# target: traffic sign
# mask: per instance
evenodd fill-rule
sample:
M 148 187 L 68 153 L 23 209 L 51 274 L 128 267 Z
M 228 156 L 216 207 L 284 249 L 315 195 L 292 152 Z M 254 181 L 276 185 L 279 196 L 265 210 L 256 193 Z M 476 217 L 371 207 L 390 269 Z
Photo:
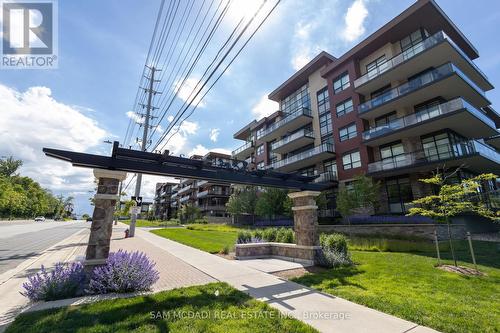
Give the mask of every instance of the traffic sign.
M 137 206 L 141 206 L 142 204 L 142 197 L 139 196 L 139 197 L 132 196 L 131 199 L 133 201 L 135 201 L 136 205 Z

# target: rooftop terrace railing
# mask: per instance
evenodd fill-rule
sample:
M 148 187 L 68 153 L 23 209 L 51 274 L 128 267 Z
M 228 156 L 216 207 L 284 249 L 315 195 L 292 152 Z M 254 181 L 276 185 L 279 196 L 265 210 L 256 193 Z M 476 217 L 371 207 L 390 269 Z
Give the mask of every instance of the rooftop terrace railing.
M 257 135 L 257 139 L 259 139 L 267 135 L 286 124 L 298 118 L 303 115 L 312 116 L 311 110 L 310 110 L 306 108 L 301 108 L 289 114 L 282 119 L 272 124 L 264 130 Z

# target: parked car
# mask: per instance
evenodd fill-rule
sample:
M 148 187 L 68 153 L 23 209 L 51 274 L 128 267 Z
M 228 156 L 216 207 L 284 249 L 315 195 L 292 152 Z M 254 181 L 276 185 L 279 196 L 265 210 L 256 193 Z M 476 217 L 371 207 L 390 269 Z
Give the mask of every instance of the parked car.
M 35 217 L 35 222 L 43 222 L 45 221 L 45 217 L 41 216 Z

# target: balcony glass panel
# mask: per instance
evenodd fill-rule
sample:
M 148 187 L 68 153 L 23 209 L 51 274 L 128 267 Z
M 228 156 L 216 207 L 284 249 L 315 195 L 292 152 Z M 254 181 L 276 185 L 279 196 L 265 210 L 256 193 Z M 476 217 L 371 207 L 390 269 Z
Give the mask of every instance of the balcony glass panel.
M 477 140 L 471 140 L 452 144 L 443 144 L 420 150 L 388 158 L 372 163 L 368 164 L 368 172 L 371 173 L 390 170 L 408 166 L 444 160 L 469 156 L 478 153 L 484 157 L 496 162 L 500 164 L 500 155 L 496 150 Z
M 458 98 L 438 105 L 424 113 L 416 113 L 395 119 L 384 125 L 375 127 L 363 132 L 363 140 L 368 140 L 385 135 L 408 126 L 414 125 L 445 114 L 457 111 L 458 110 L 465 109 L 484 122 L 493 128 L 496 128 L 494 121 L 492 120 L 481 111 L 474 107 L 472 105 L 462 98 Z
M 272 124 L 264 130 L 262 132 L 258 133 L 258 139 L 270 133 L 284 125 L 298 118 L 303 115 L 312 116 L 311 110 L 310 110 L 306 108 L 300 108 L 300 109 L 292 113 L 291 113 L 284 118 Z
M 457 67 L 451 63 L 447 63 L 437 68 L 427 72 L 407 82 L 384 93 L 383 94 L 360 105 L 358 109 L 358 113 L 365 113 L 383 104 L 391 101 L 397 98 L 413 92 L 425 86 L 455 73 L 457 74 L 473 87 L 477 92 L 484 96 L 485 96 L 485 92 L 482 90 L 474 83 L 461 71 Z
M 299 138 L 304 137 L 309 137 L 314 138 L 313 132 L 309 130 L 301 130 L 280 140 L 276 142 L 271 145 L 271 149 L 273 150 L 283 146 Z
M 426 50 L 431 48 L 436 45 L 445 40 L 449 42 L 486 80 L 486 76 L 478 67 L 456 44 L 453 40 L 442 31 L 441 31 L 413 46 L 403 52 L 398 54 L 392 58 L 367 72 L 366 74 L 355 80 L 354 85 L 358 87 L 371 80 L 379 76 L 390 69 L 408 60 Z
M 297 154 L 281 160 L 274 163 L 268 167 L 276 169 L 295 162 L 306 159 L 325 152 L 329 152 L 333 153 L 334 151 L 333 145 L 325 143 L 314 148 Z
M 313 181 L 316 183 L 331 182 L 338 181 L 337 172 L 333 171 L 328 171 L 330 172 L 326 172 L 319 174 L 319 176 Z
M 236 150 L 232 151 L 232 154 L 233 156 L 238 154 L 245 150 L 250 148 L 253 147 L 253 142 L 248 142 L 238 148 Z

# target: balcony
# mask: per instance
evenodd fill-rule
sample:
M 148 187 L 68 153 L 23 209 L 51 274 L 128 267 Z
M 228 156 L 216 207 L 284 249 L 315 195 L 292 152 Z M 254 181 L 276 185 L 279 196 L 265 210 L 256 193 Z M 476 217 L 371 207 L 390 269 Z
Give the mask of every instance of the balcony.
M 233 151 L 232 152 L 232 157 L 235 159 L 239 160 L 243 160 L 249 157 L 253 151 L 254 149 L 254 143 L 250 141 L 251 142 L 246 142 L 245 144 Z
M 190 178 L 182 178 L 180 182 L 180 184 L 184 185 L 193 183 L 194 179 Z
M 430 171 L 436 167 L 445 165 L 448 168 L 463 166 L 467 169 L 480 173 L 489 172 L 497 173 L 500 172 L 500 154 L 493 148 L 478 140 L 472 140 L 452 145 L 446 144 L 430 149 L 420 150 L 396 156 L 368 164 L 368 174 L 374 176 L 382 176 L 386 177 L 401 174 Z
M 422 71 L 431 66 L 438 66 L 447 62 L 453 62 L 483 90 L 491 90 L 493 87 L 486 76 L 477 66 L 453 41 L 453 40 L 442 31 L 441 31 L 426 39 L 406 51 L 398 54 L 383 64 L 355 80 L 354 84 L 356 92 L 366 95 L 390 82 L 399 81 L 411 75 Z
M 190 185 L 183 187 L 178 190 L 177 194 L 180 195 L 187 193 L 193 190 L 193 185 Z
M 271 141 L 308 124 L 312 122 L 312 115 L 311 110 L 305 108 L 301 108 L 294 112 L 287 115 L 282 119 L 272 124 L 264 130 L 257 135 L 257 140 L 267 141 Z
M 363 132 L 362 136 L 365 144 L 372 146 L 376 146 L 394 141 L 404 137 L 415 137 L 434 132 L 444 128 L 448 128 L 468 138 L 481 138 L 498 134 L 494 121 L 489 118 L 484 112 L 475 108 L 465 100 L 461 98 L 455 99 L 441 104 L 423 114 L 410 114 L 406 116 L 398 118 L 385 125 L 375 127 Z
M 205 212 L 206 211 L 226 211 L 226 206 L 224 205 L 203 205 L 198 207 L 201 211 Z
M 189 201 L 191 197 L 189 196 L 185 196 L 181 198 L 180 197 L 179 201 L 181 204 L 185 203 Z
M 334 148 L 332 144 L 327 144 L 326 143 L 306 151 L 293 155 L 269 165 L 268 167 L 282 172 L 288 172 L 303 168 L 317 163 L 334 156 Z
M 314 179 L 314 183 L 328 183 L 337 182 L 338 180 L 337 172 L 335 171 L 330 171 L 328 172 L 320 173 L 318 177 Z
M 453 63 L 447 63 L 443 65 L 419 76 L 378 96 L 359 105 L 358 110 L 359 116 L 364 119 L 375 118 L 397 109 L 415 105 L 439 96 L 450 100 L 459 96 L 464 98 L 476 107 L 481 108 L 491 104 L 486 97 L 484 92 L 475 84 L 459 69 Z
M 305 146 L 314 142 L 314 135 L 312 131 L 303 129 L 284 138 L 276 142 L 271 145 L 271 150 L 275 153 L 283 154 L 288 152 L 293 151 Z

